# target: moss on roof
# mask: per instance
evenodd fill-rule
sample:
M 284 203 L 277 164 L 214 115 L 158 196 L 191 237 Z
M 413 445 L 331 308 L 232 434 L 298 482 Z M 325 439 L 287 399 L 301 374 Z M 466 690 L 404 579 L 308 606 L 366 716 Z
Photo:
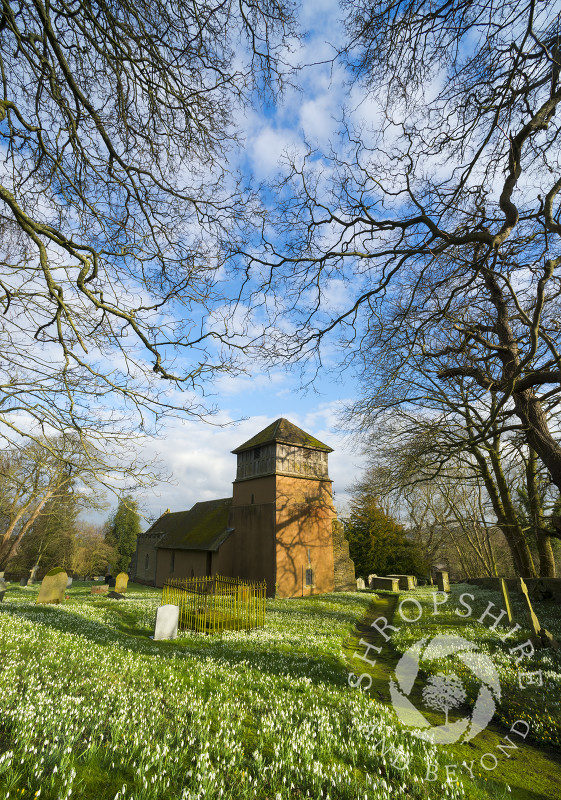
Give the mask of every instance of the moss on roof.
M 164 514 L 156 521 L 146 533 L 151 535 L 160 534 L 163 538 L 157 543 L 156 548 L 193 550 L 216 551 L 233 530 L 228 527 L 229 512 L 232 501 L 232 497 L 209 501 L 196 503 L 190 510 Z
M 278 442 L 300 446 L 323 451 L 332 452 L 332 449 L 284 418 L 280 418 L 267 427 L 262 431 L 239 447 L 232 451 L 235 454 L 274 442 Z

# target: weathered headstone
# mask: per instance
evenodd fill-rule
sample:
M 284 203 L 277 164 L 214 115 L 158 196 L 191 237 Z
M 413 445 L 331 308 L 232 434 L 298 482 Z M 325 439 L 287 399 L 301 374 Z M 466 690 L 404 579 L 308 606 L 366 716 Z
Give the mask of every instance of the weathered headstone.
M 67 587 L 65 588 L 71 588 L 73 581 L 73 577 L 68 577 L 67 583 Z
M 22 577 L 20 580 L 20 586 L 27 586 L 28 580 L 26 577 Z
M 0 577 L 0 602 L 2 602 L 6 591 L 7 589 L 7 584 L 3 577 L 4 576 Z
M 365 582 L 363 578 L 358 578 L 356 581 L 357 590 L 365 589 L 366 587 Z
M 390 591 L 399 592 L 399 578 L 381 577 L 373 577 L 370 581 L 369 588 L 374 589 L 382 589 Z
M 39 568 L 38 566 L 35 566 L 31 569 L 29 578 L 27 582 L 27 585 L 32 585 L 36 582 L 36 578 L 37 572 Z
M 116 576 L 115 583 L 115 592 L 122 594 L 126 592 L 128 584 L 129 577 L 127 573 L 121 572 Z
M 393 574 L 386 577 L 397 578 L 399 581 L 399 588 L 402 590 L 415 590 L 417 583 L 415 576 L 411 575 L 395 575 Z
M 541 627 L 538 619 L 533 609 L 528 593 L 528 589 L 524 580 L 520 577 L 520 589 L 526 604 L 530 617 L 533 635 L 535 641 L 545 647 L 550 647 L 555 650 L 559 650 L 561 645 L 549 631 Z
M 59 604 L 64 601 L 65 593 L 68 577 L 67 573 L 61 568 L 54 568 L 44 576 L 36 602 L 38 604 Z
M 112 591 L 108 592 L 107 597 L 112 599 L 121 600 L 125 599 L 125 595 L 112 590 Z
M 151 638 L 155 640 L 174 639 L 177 637 L 178 624 L 179 620 L 179 606 L 168 604 L 159 607 L 157 610 L 154 634 Z
M 508 588 L 505 580 L 501 578 L 501 586 L 505 609 L 507 613 L 508 622 L 512 624 L 513 622 L 513 617 Z
M 444 571 L 438 571 L 436 574 L 437 584 L 438 590 L 441 592 L 450 593 L 450 586 L 449 581 L 448 572 Z
M 102 585 L 92 586 L 91 589 L 91 594 L 94 595 L 104 595 L 108 594 L 109 590 L 109 585 L 107 584 L 100 584 Z

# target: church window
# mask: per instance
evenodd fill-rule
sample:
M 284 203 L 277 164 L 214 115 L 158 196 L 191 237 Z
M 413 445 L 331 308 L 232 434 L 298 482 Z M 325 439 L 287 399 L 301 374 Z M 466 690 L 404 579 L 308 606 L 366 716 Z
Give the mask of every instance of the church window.
M 254 451 L 254 459 L 256 460 L 260 458 L 261 456 L 261 449 L 260 447 L 256 447 Z
M 170 572 L 174 573 L 175 563 L 175 551 L 172 551 L 171 553 L 170 568 Z
M 254 504 L 254 494 L 251 494 L 251 504 Z
M 308 567 L 305 571 L 305 576 L 306 586 L 309 587 L 313 586 L 313 569 Z
M 145 570 L 147 570 L 149 566 L 149 554 L 146 554 L 145 559 Z

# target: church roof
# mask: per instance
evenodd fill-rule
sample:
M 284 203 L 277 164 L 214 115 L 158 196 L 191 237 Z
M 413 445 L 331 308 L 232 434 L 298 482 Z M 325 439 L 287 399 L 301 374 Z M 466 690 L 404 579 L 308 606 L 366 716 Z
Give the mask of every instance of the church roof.
M 152 535 L 159 533 L 162 537 L 155 547 L 166 549 L 217 551 L 234 530 L 228 527 L 228 519 L 232 498 L 226 498 L 196 503 L 190 510 L 163 514 L 146 533 Z
M 235 454 L 260 446 L 275 442 L 295 445 L 328 452 L 332 452 L 334 450 L 299 428 L 284 418 L 280 418 L 267 427 L 255 436 L 231 452 Z

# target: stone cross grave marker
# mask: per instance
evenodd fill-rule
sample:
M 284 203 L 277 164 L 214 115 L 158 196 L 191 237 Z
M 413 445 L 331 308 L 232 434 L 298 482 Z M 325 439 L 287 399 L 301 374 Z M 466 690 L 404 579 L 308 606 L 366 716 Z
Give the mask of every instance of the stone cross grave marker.
M 116 579 L 114 591 L 117 593 L 122 594 L 126 592 L 129 578 L 127 573 L 121 571 L 116 577 Z
M 0 581 L 0 602 L 2 602 L 6 591 L 7 589 L 7 584 L 5 580 L 1 576 Z
M 501 577 L 501 586 L 505 608 L 507 614 L 508 622 L 512 624 L 513 622 L 513 617 L 508 588 L 505 580 Z
M 177 635 L 179 616 L 179 606 L 168 604 L 160 606 L 157 610 L 154 634 L 151 638 L 154 640 L 176 639 Z
M 45 575 L 42 582 L 36 602 L 38 604 L 61 604 L 64 600 L 68 577 L 67 573 L 62 568 L 55 568 Z
M 441 592 L 450 593 L 450 588 L 448 572 L 444 571 L 440 571 L 436 573 L 437 585 L 439 591 Z

